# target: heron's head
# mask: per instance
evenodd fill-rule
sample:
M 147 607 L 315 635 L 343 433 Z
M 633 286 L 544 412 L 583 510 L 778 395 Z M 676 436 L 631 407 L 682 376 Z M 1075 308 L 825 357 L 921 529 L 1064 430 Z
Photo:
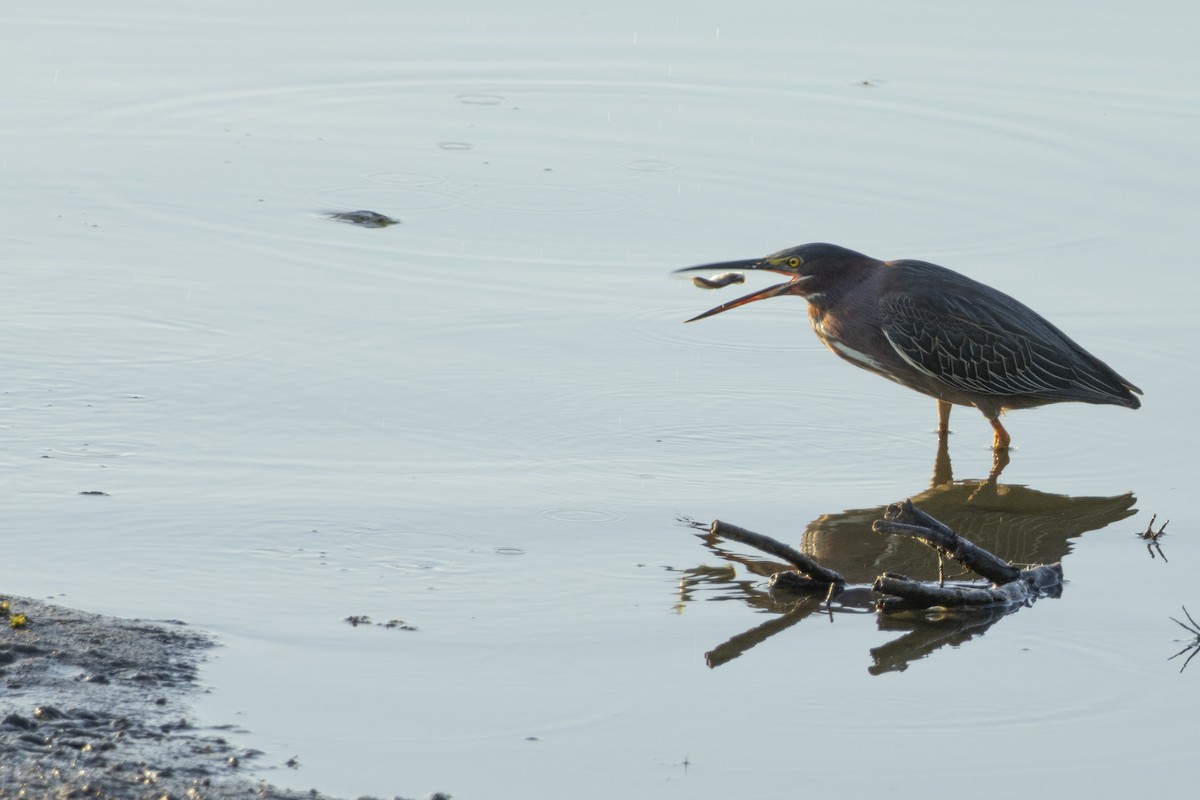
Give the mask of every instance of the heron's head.
M 695 321 L 759 300 L 786 295 L 798 295 L 815 302 L 823 295 L 855 280 L 862 272 L 861 267 L 877 264 L 875 260 L 857 252 L 836 245 L 824 243 L 808 243 L 783 250 L 763 258 L 707 264 L 680 269 L 675 272 L 711 271 L 716 272 L 739 271 L 768 271 L 787 276 L 790 280 L 766 288 L 725 303 L 688 320 Z

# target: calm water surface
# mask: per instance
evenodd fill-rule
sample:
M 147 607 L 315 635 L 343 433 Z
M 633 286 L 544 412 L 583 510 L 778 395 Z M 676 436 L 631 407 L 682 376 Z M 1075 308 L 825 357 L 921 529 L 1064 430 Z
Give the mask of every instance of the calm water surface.
M 3 11 L 5 258 L 0 312 L 5 548 L 1 589 L 111 614 L 184 620 L 219 637 L 198 714 L 212 725 L 235 721 L 267 780 L 332 793 L 477 798 L 774 796 L 799 788 L 919 796 L 948 785 L 995 797 L 1034 785 L 1048 793 L 1153 794 L 1196 785 L 1198 664 L 1180 675 L 1181 605 L 1199 613 L 1196 478 L 1194 223 L 1200 208 L 1200 74 L 1193 4 L 1012 4 L 977 10 L 949 3 L 772 6 L 607 3 L 598 11 L 537 2 L 432 8 L 392 3 L 209 4 L 188 9 L 119 1 Z M 883 257 L 933 259 L 1021 297 L 1146 390 L 1144 410 L 1062 405 L 1008 417 L 1017 448 L 997 487 L 979 489 L 991 466 L 990 429 L 977 412 L 956 410 L 949 452 L 956 484 L 933 485 L 935 404 L 833 359 L 813 338 L 799 300 L 779 300 L 685 327 L 681 321 L 745 288 L 702 293 L 669 270 L 824 239 Z M 709 547 L 681 519 L 723 519 L 797 543 L 863 582 L 886 568 L 928 575 L 926 554 L 868 532 L 881 507 L 910 495 L 1011 559 L 1064 561 L 1063 597 L 970 625 L 899 623 L 772 602 L 747 550 Z M 401 225 L 371 231 L 322 218 L 362 207 L 401 218 Z M 1154 513 L 1171 522 L 1158 559 L 1134 536 Z M 349 614 L 403 620 L 417 631 L 346 625 Z

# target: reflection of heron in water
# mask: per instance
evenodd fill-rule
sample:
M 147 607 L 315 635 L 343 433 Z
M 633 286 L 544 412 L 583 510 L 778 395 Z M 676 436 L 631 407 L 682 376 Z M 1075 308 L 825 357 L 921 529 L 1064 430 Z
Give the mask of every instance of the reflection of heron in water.
M 707 566 L 684 571 L 680 581 L 682 603 L 690 601 L 698 589 L 714 599 L 739 600 L 778 616 L 731 639 L 705 655 L 710 667 L 735 658 L 764 639 L 795 624 L 813 613 L 864 612 L 873 608 L 874 597 L 868 585 L 883 572 L 899 572 L 916 579 L 938 580 L 940 564 L 926 546 L 905 537 L 881 535 L 872 531 L 873 521 L 883 518 L 887 505 L 820 516 L 805 528 L 799 549 L 853 583 L 829 605 L 819 597 L 778 593 Z M 940 446 L 931 487 L 911 498 L 916 505 L 972 542 L 1017 565 L 1059 563 L 1070 550 L 1070 541 L 1088 531 L 1100 529 L 1135 514 L 1133 493 L 1107 497 L 1078 497 L 1042 492 L 1025 486 L 998 484 L 995 472 L 984 481 L 953 481 L 948 457 Z M 905 619 L 880 621 L 882 628 L 908 631 L 906 636 L 875 650 L 873 673 L 905 668 L 909 662 L 947 644 L 959 644 L 981 633 L 1013 609 L 995 608 L 963 618 L 936 621 Z M 703 533 L 704 544 L 723 560 L 742 564 L 748 572 L 765 577 L 793 568 L 766 558 L 744 555 L 744 548 Z
M 911 498 L 914 504 L 974 543 L 1016 564 L 1048 564 L 1058 562 L 1070 551 L 1070 540 L 1133 515 L 1136 497 L 1131 493 L 1108 497 L 1077 497 L 1042 492 L 1022 485 L 998 483 L 995 473 L 985 480 L 954 481 L 943 441 L 939 446 L 931 487 Z M 805 528 L 799 549 L 854 582 L 870 582 L 883 570 L 899 572 L 917 579 L 937 579 L 937 564 L 925 546 L 903 537 L 875 535 L 870 528 L 874 520 L 882 518 L 887 505 L 820 516 Z

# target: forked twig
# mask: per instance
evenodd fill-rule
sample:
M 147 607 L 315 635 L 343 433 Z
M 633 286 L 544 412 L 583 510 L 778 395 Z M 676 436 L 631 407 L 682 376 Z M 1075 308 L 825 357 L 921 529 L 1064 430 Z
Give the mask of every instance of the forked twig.
M 1165 528 L 1169 523 L 1169 519 L 1161 525 L 1156 532 L 1153 528 L 1157 515 L 1152 513 L 1152 517 L 1144 532 L 1138 532 L 1134 533 L 1146 542 L 1147 549 L 1153 559 L 1155 556 L 1155 550 L 1162 557 L 1164 562 L 1168 561 L 1158 540 L 1165 535 Z

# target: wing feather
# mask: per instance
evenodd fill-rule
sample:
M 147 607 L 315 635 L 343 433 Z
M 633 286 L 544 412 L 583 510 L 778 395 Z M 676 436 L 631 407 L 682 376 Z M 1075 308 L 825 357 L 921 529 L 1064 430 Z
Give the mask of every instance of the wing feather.
M 893 284 L 905 287 L 905 291 L 884 291 L 879 302 L 884 335 L 900 357 L 913 368 L 959 391 L 994 397 L 1020 396 L 1050 400 L 1081 400 L 1095 402 L 1115 402 L 1136 407 L 1138 401 L 1129 392 L 1138 390 L 1035 312 L 1009 296 L 952 271 L 923 262 L 893 262 L 893 268 L 909 272 Z

